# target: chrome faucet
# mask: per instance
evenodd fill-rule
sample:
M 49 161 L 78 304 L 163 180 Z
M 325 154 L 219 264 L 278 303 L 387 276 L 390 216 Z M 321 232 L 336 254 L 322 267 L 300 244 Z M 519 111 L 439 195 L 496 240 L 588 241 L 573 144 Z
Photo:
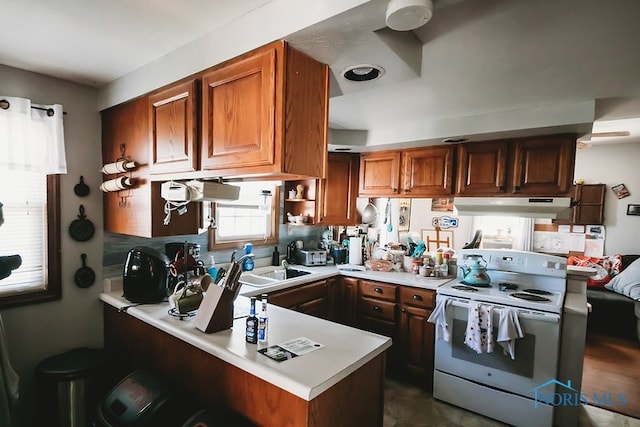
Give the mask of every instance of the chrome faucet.
M 238 259 L 234 261 L 236 265 L 241 265 L 244 261 L 245 260 L 249 258 L 254 258 L 255 256 L 255 254 L 254 253 L 250 253 L 242 256 Z
M 282 268 L 286 270 L 287 269 L 289 268 L 289 264 L 286 259 L 283 259 L 281 263 Z

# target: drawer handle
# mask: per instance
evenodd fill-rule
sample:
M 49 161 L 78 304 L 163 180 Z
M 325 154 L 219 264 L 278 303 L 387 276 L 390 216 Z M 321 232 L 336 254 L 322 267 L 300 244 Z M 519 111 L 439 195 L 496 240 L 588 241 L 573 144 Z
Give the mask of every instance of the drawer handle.
M 419 295 L 414 295 L 412 296 L 413 300 L 421 301 L 424 299 Z
M 382 310 L 381 307 L 377 306 L 374 306 L 373 309 L 375 311 L 380 311 Z
M 376 287 L 375 289 L 374 287 L 374 292 L 382 294 L 383 292 L 384 291 L 380 288 Z

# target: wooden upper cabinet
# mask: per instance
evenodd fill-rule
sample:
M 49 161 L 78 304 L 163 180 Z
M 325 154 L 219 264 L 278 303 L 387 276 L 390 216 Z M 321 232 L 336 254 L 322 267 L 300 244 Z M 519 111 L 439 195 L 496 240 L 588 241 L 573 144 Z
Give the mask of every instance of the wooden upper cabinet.
M 507 142 L 502 141 L 493 141 L 489 142 L 484 142 L 460 144 L 457 149 L 458 153 L 457 158 L 458 164 L 456 178 L 457 186 L 456 193 L 463 196 L 472 195 L 486 195 L 501 194 L 505 193 L 506 171 L 507 164 L 508 146 Z
M 202 75 L 202 117 L 201 170 L 217 171 L 222 176 L 290 176 L 325 178 L 327 157 L 328 67 L 291 48 L 284 42 L 279 41 L 263 47 L 213 68 Z
M 103 206 L 104 230 L 108 232 L 146 237 L 197 234 L 200 216 L 197 206 L 190 206 L 184 215 L 173 214 L 169 225 L 164 226 L 164 200 L 160 196 L 160 182 L 151 182 L 149 170 L 150 161 L 149 138 L 149 99 L 145 96 L 102 111 L 102 150 L 103 164 L 114 162 L 123 156 L 138 163 L 138 167 L 133 171 L 121 174 L 129 176 L 135 181 L 135 186 L 130 189 L 113 192 L 103 193 Z M 115 178 L 120 175 L 103 176 L 103 181 Z
M 400 151 L 385 151 L 381 152 L 362 153 L 360 157 L 359 186 L 359 195 L 364 196 L 386 196 L 399 195 L 401 156 Z
M 511 192 L 515 194 L 536 195 L 544 196 L 566 194 L 571 191 L 574 171 L 576 142 L 574 135 L 562 135 L 558 136 L 534 138 L 519 140 L 515 143 L 513 176 Z
M 604 204 L 606 189 L 606 184 L 586 184 L 575 186 L 573 214 L 572 215 L 572 224 L 603 224 L 604 220 Z
M 575 135 L 561 135 L 483 142 L 465 143 L 458 146 L 456 182 L 456 194 L 460 196 L 566 196 L 570 196 L 575 159 Z
M 359 160 L 358 156 L 351 154 L 328 153 L 328 172 L 326 178 L 318 181 L 318 189 L 316 198 L 317 206 L 317 224 L 336 225 L 356 225 L 358 221 L 356 206 L 356 194 L 358 186 L 358 176 Z
M 197 160 L 198 153 L 197 148 L 197 81 L 194 79 L 189 81 L 175 85 L 149 96 L 149 117 L 151 157 L 149 167 L 152 174 L 172 172 L 187 172 L 196 171 L 198 167 Z
M 408 197 L 422 196 L 425 197 L 434 197 L 451 195 L 453 192 L 453 175 L 454 155 L 455 147 L 451 146 L 440 146 L 436 147 L 431 147 L 407 150 L 402 151 L 402 188 L 401 193 Z

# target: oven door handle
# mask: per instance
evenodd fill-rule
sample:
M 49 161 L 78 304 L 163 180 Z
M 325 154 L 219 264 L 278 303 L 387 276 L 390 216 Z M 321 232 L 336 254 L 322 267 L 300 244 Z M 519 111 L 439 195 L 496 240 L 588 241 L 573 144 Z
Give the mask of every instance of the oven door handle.
M 556 314 L 550 313 L 545 313 L 537 311 L 533 311 L 524 309 L 517 309 L 519 319 L 523 319 L 553 323 L 560 323 L 560 316 Z M 455 298 L 447 297 L 452 306 L 468 309 L 468 303 L 466 300 L 462 300 Z M 512 308 L 507 306 L 500 305 L 483 302 L 478 302 L 480 303 L 493 306 L 493 308 L 498 310 Z

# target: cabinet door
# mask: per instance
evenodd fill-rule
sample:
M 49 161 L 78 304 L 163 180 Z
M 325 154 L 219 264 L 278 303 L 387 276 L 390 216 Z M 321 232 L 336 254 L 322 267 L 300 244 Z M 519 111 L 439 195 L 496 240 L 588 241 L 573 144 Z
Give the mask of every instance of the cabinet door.
M 274 164 L 276 160 L 274 145 L 275 138 L 276 64 L 276 49 L 266 49 L 244 57 L 214 69 L 203 75 L 202 90 L 202 135 L 201 168 L 205 170 L 210 169 L 239 168 Z
M 402 152 L 402 178 L 403 182 L 402 193 L 407 196 L 411 196 L 434 197 L 451 195 L 453 192 L 453 172 L 454 146 L 441 146 L 410 150 L 406 150 Z
M 515 145 L 514 168 L 512 187 L 512 192 L 533 195 L 551 196 L 567 194 L 571 189 L 571 181 L 574 173 L 575 151 L 576 139 L 569 136 L 558 136 L 558 137 L 530 139 L 517 141 Z
M 343 289 L 343 283 L 340 277 L 335 277 L 327 279 L 327 295 L 328 299 L 327 310 L 327 319 L 335 322 L 342 323 L 343 321 L 342 311 Z
M 356 206 L 356 194 L 358 186 L 358 175 L 359 161 L 358 157 L 350 154 L 341 154 L 329 153 L 328 158 L 328 170 L 326 179 L 318 180 L 317 213 L 317 223 L 331 225 L 356 225 L 358 222 Z
M 361 155 L 360 160 L 359 194 L 362 196 L 399 196 L 401 155 L 399 151 L 387 151 L 383 152 L 366 153 Z
M 456 193 L 463 196 L 474 195 L 486 195 L 503 194 L 506 190 L 505 186 L 508 148 L 507 142 L 492 141 L 484 143 L 472 143 L 460 144 L 458 147 L 458 160 L 457 175 L 456 179 L 457 185 Z
M 358 290 L 358 280 L 353 278 L 343 277 L 341 279 L 343 283 L 342 306 L 342 319 L 344 324 L 355 327 L 357 323 L 357 312 Z
M 604 202 L 606 190 L 605 184 L 588 184 L 586 185 L 576 185 L 574 201 L 575 205 L 573 209 L 573 224 L 603 224 Z
M 150 173 L 183 172 L 197 171 L 197 142 L 196 131 L 197 127 L 196 80 L 192 80 L 151 95 L 149 99 L 150 141 L 151 150 Z
M 432 311 L 426 309 L 403 304 L 401 310 L 400 316 L 399 335 L 400 347 L 398 357 L 399 357 L 403 374 L 408 374 L 409 377 L 418 376 L 423 384 L 430 388 L 432 383 L 431 379 L 433 374 L 434 352 L 434 335 L 435 329 L 433 324 L 427 322 L 428 317 L 430 316 Z

